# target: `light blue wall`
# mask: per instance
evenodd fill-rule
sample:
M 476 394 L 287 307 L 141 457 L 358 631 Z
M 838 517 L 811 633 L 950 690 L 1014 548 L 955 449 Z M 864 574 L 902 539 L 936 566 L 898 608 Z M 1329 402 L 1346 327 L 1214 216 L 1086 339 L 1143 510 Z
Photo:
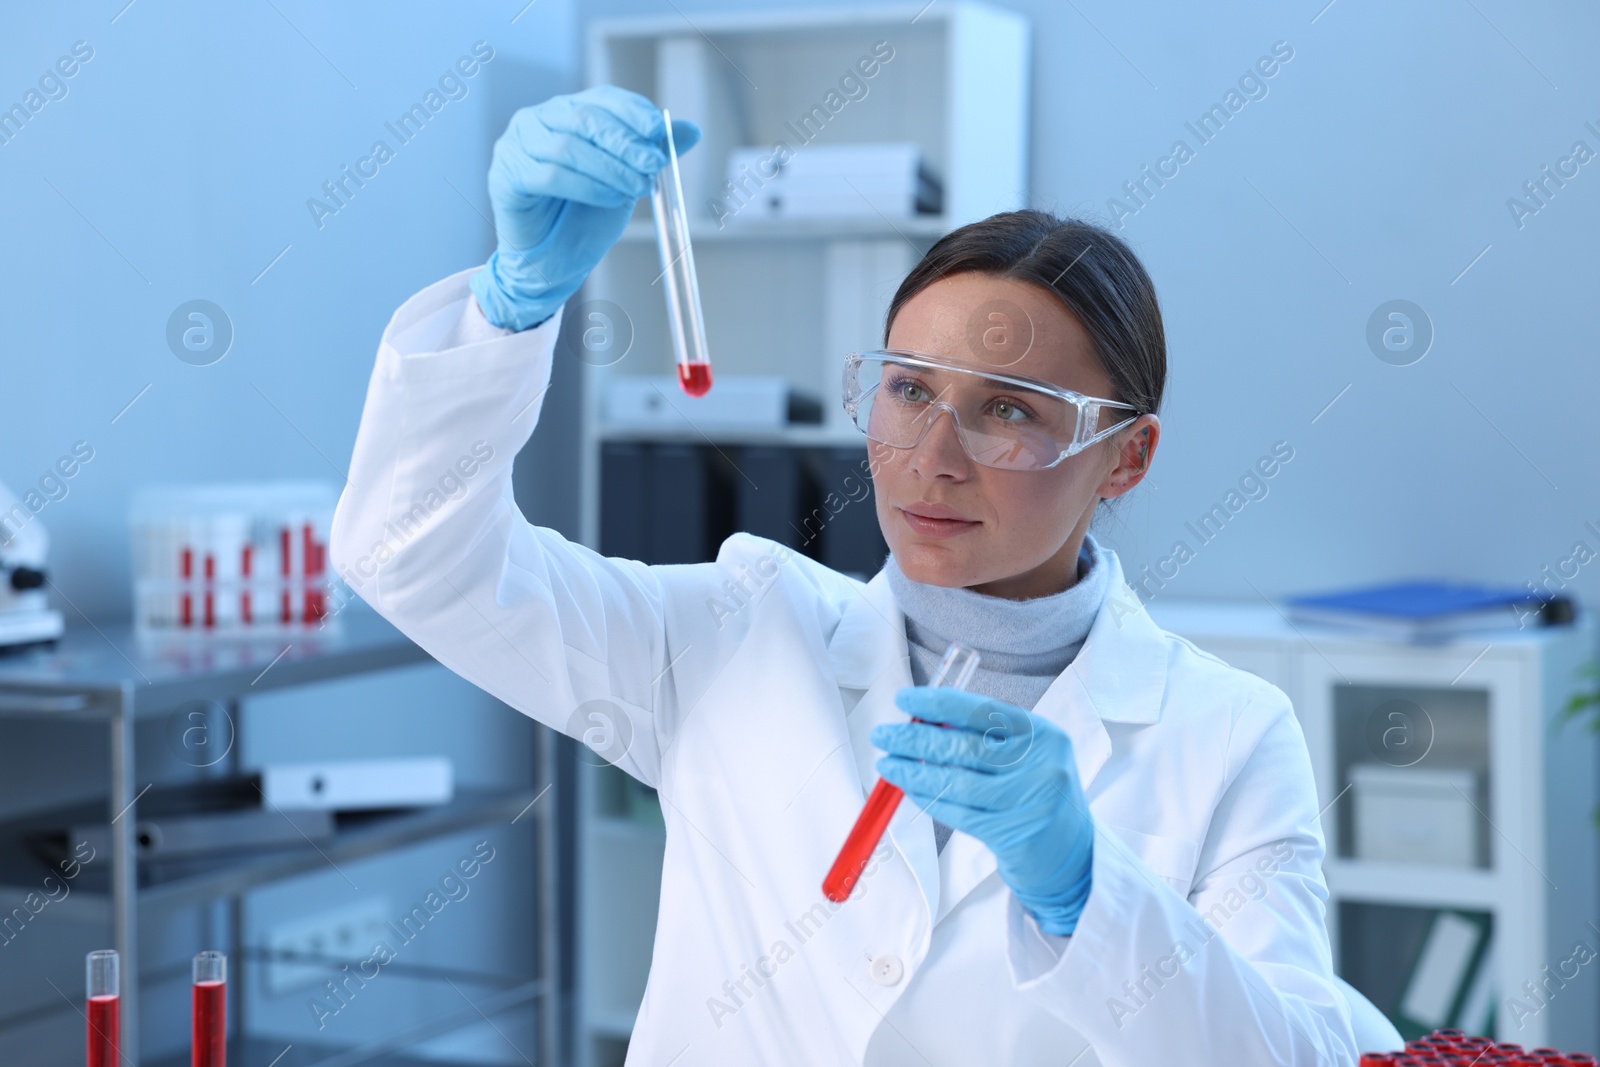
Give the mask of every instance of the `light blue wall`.
M 292 0 L 239 4 L 112 2 L 38 6 L 9 17 L 0 39 L 0 107 L 16 102 L 79 40 L 94 54 L 0 150 L 0 317 L 0 479 L 20 494 L 80 438 L 95 455 L 38 516 L 53 535 L 54 602 L 74 622 L 125 617 L 129 606 L 127 507 L 138 484 L 289 477 L 343 481 L 378 338 L 394 307 L 428 282 L 481 262 L 492 245 L 484 178 L 492 144 L 514 108 L 576 85 L 575 18 L 571 0 L 525 5 L 313 4 Z M 420 668 L 251 701 L 241 736 L 246 762 L 319 756 L 451 754 L 463 785 L 504 786 L 529 780 L 532 724 L 439 667 Z M 82 1020 L 63 1007 L 47 978 L 74 996 L 82 983 L 82 951 L 109 940 L 92 913 L 76 919 L 48 911 L 0 961 L 5 1016 L 32 1014 L 36 1024 L 5 1042 L 7 1063 L 60 1063 L 82 1048 Z M 501 975 L 528 970 L 531 845 L 520 826 L 492 834 L 501 858 L 406 962 L 456 965 L 475 956 Z M 334 871 L 253 895 L 245 911 L 254 938 L 276 922 L 376 893 L 406 908 L 477 838 L 468 836 L 347 867 L 353 886 Z M 27 809 L 104 790 L 105 746 L 95 734 L 0 724 L 0 812 Z M 317 1035 L 304 993 L 251 999 L 253 1027 L 289 1040 L 375 1038 L 448 1007 L 449 987 L 388 976 Z M 170 1053 L 187 1046 L 182 964 L 208 937 L 205 914 L 147 914 L 142 930 L 145 968 L 175 967 L 175 979 L 151 989 L 144 1014 L 148 1046 Z M 229 354 L 211 367 L 188 366 L 168 350 L 163 331 L 174 307 L 197 297 L 220 304 L 237 331 Z M 481 39 L 495 57 L 403 147 L 385 129 Z M 317 227 L 305 202 L 382 137 L 397 152 L 342 210 Z M 420 1052 L 521 1063 L 503 1037 L 483 1024 Z M 139 781 L 169 772 L 159 738 L 143 733 Z M 522 1019 L 498 1020 L 523 1050 L 536 1047 Z
M 1600 517 L 1588 399 L 1600 380 L 1593 357 L 1593 296 L 1599 276 L 1591 244 L 1600 219 L 1600 167 L 1590 165 L 1519 231 L 1505 201 L 1581 138 L 1600 151 L 1596 74 L 1581 45 L 1597 32 L 1596 11 L 1576 4 L 1430 3 L 1380 6 L 1303 4 L 1173 8 L 1153 22 L 1108 5 L 1082 9 L 1105 37 L 1069 8 L 1029 3 L 1040 37 L 1035 123 L 1037 203 L 1099 210 L 1279 39 L 1296 54 L 1268 83 L 1270 96 L 1249 104 L 1122 231 L 1144 257 L 1163 295 L 1172 365 L 1168 434 L 1151 489 L 1111 529 L 1132 570 L 1156 559 L 1278 439 L 1296 449 L 1264 500 L 1247 505 L 1161 595 L 1252 597 L 1422 574 L 1520 585 L 1566 555 L 1579 537 L 1600 551 L 1600 539 L 1581 524 Z M 1431 352 L 1413 366 L 1394 367 L 1376 358 L 1364 339 L 1369 314 L 1394 297 L 1421 304 L 1437 330 Z M 1592 602 L 1600 590 L 1600 566 L 1582 570 L 1576 587 Z
M 10 104 L 79 39 L 95 50 L 60 100 L 45 105 L 0 152 L 0 195 L 6 205 L 0 311 L 5 323 L 5 417 L 0 422 L 0 478 L 20 493 L 79 438 L 92 444 L 96 456 L 40 516 L 54 537 L 61 590 L 92 617 L 124 613 L 128 604 L 126 513 L 131 488 L 143 482 L 299 477 L 343 482 L 377 339 L 396 305 L 430 281 L 481 262 L 491 246 L 484 178 L 491 143 L 516 105 L 569 88 L 574 75 L 570 3 L 542 1 L 512 26 L 508 12 L 431 5 L 153 4 L 135 3 L 112 22 L 120 4 L 44 8 L 10 26 L 0 44 L 0 98 Z M 212 367 L 193 367 L 174 357 L 163 337 L 168 317 L 180 302 L 208 298 L 228 312 L 236 332 L 231 352 Z M 495 49 L 495 59 L 403 147 L 383 127 L 414 103 L 479 39 Z M 396 148 L 395 158 L 319 229 L 305 203 L 382 138 Z

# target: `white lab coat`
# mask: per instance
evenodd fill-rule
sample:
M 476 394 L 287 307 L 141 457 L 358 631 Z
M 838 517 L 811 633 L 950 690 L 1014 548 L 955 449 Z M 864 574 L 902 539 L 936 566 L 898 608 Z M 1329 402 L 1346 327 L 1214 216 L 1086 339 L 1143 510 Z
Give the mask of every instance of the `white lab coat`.
M 766 1064 L 1263 1065 L 1346 1067 L 1356 1060 L 1347 1004 L 1333 983 L 1324 917 L 1323 838 L 1306 744 L 1284 693 L 1155 626 L 1109 552 L 1112 586 L 1080 653 L 1033 709 L 1069 733 L 1096 826 L 1092 893 L 1072 938 L 1045 936 L 1015 902 L 984 845 L 958 831 L 940 856 L 928 816 L 903 803 L 854 897 L 830 906 L 819 886 L 875 779 L 871 726 L 905 720 L 892 695 L 910 680 L 904 623 L 882 575 L 863 584 L 751 534 L 730 536 L 713 563 L 661 566 L 605 557 L 525 520 L 511 497 L 511 461 L 534 430 L 561 318 L 516 335 L 484 323 L 461 272 L 416 294 L 396 312 L 382 338 L 331 539 L 332 561 L 350 586 L 440 662 L 525 714 L 570 734 L 614 722 L 610 753 L 621 768 L 659 790 L 668 830 L 653 965 L 626 1062 L 645 1067 Z

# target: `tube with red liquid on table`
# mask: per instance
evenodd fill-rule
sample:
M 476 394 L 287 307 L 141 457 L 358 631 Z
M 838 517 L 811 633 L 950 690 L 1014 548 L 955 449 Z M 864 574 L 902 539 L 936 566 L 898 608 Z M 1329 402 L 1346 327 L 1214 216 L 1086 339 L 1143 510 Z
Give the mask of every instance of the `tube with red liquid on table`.
M 192 1046 L 191 1067 L 226 1067 L 226 955 L 216 951 L 203 951 L 193 957 Z
M 119 956 L 115 950 L 95 950 L 86 955 L 86 1010 L 87 1024 L 86 1067 L 117 1067 L 119 1056 L 120 1032 L 120 991 Z
M 666 129 L 667 164 L 656 175 L 652 189 L 652 205 L 670 328 L 680 386 L 689 397 L 701 397 L 711 389 L 712 379 L 694 261 L 675 145 L 672 134 L 670 113 L 662 108 Z
M 847 900 L 903 797 L 903 791 L 880 777 L 823 883 L 824 896 L 837 903 Z M 968 684 L 980 658 L 976 651 L 953 641 L 947 648 L 928 686 L 933 687 L 947 686 L 963 690 Z M 912 716 L 914 722 L 925 722 Z

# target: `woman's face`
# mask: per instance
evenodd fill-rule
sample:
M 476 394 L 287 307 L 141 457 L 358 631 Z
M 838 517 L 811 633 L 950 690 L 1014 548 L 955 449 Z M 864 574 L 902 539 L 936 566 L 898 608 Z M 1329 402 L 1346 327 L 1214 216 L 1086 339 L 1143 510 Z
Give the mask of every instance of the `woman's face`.
M 901 450 L 869 440 L 878 518 L 887 542 L 903 573 L 917 582 L 949 587 L 969 587 L 986 594 L 1021 599 L 1057 593 L 1076 581 L 1077 555 L 1099 499 L 1118 497 L 1140 482 L 1157 445 L 1160 424 L 1154 415 L 1145 415 L 1107 440 L 1043 470 L 1008 470 L 979 465 L 965 453 L 947 411 L 935 419 L 920 443 Z M 1050 292 L 1019 280 L 969 272 L 948 276 L 925 287 L 901 307 L 891 327 L 887 347 L 920 350 L 981 368 L 1038 379 L 1091 396 L 1111 398 L 1111 385 L 1094 354 L 1091 339 L 1068 309 Z

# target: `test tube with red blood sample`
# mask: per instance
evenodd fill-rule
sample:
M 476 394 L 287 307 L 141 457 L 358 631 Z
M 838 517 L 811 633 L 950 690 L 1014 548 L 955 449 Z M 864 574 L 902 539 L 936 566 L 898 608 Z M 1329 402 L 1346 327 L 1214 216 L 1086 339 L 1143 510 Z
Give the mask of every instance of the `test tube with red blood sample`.
M 286 626 L 292 621 L 292 596 L 291 585 L 293 570 L 293 539 L 290 527 L 286 524 L 281 527 L 279 533 L 279 570 L 281 583 L 280 602 L 280 623 Z
M 304 607 L 303 622 L 310 624 L 320 621 L 325 611 L 325 601 L 323 589 L 327 545 L 316 540 L 312 523 L 306 520 L 302 525 L 303 543 L 302 548 L 304 591 Z
M 120 990 L 119 957 L 115 950 L 95 950 L 86 955 L 86 1016 L 87 1020 L 86 1067 L 117 1067 L 119 1058 L 120 1030 Z
M 651 197 L 669 324 L 680 386 L 687 395 L 697 398 L 705 395 L 713 384 L 693 253 L 676 149 L 672 134 L 670 112 L 661 109 L 666 128 L 665 142 L 667 162 L 655 176 Z
M 226 955 L 216 951 L 203 951 L 193 957 L 191 1067 L 225 1067 L 226 1057 Z
M 178 573 L 179 579 L 178 606 L 178 626 L 188 628 L 194 626 L 194 593 L 193 584 L 195 576 L 196 553 L 194 542 L 195 523 L 182 523 L 183 537 L 178 546 Z
M 254 543 L 247 537 L 242 543 L 240 550 L 240 589 L 239 600 L 241 624 L 248 628 L 254 623 L 252 608 L 251 593 L 253 555 Z
M 823 883 L 823 893 L 830 901 L 841 903 L 847 899 L 887 828 L 903 796 L 902 790 L 880 777 Z M 947 648 L 930 682 L 929 687 L 947 686 L 962 689 L 968 684 L 980 658 L 977 651 L 953 641 Z M 926 721 L 912 717 L 912 721 Z
M 1495 1042 L 1486 1037 L 1466 1035 L 1461 1029 L 1445 1028 L 1408 1040 L 1404 1050 L 1362 1052 L 1359 1061 L 1360 1067 L 1481 1067 L 1504 1064 L 1516 1067 L 1595 1067 L 1595 1056 L 1581 1052 L 1565 1052 L 1549 1047 L 1526 1049 L 1514 1042 Z
M 215 553 L 208 548 L 203 555 L 203 586 L 202 590 L 203 604 L 202 625 L 209 630 L 216 627 L 216 581 L 217 577 Z

